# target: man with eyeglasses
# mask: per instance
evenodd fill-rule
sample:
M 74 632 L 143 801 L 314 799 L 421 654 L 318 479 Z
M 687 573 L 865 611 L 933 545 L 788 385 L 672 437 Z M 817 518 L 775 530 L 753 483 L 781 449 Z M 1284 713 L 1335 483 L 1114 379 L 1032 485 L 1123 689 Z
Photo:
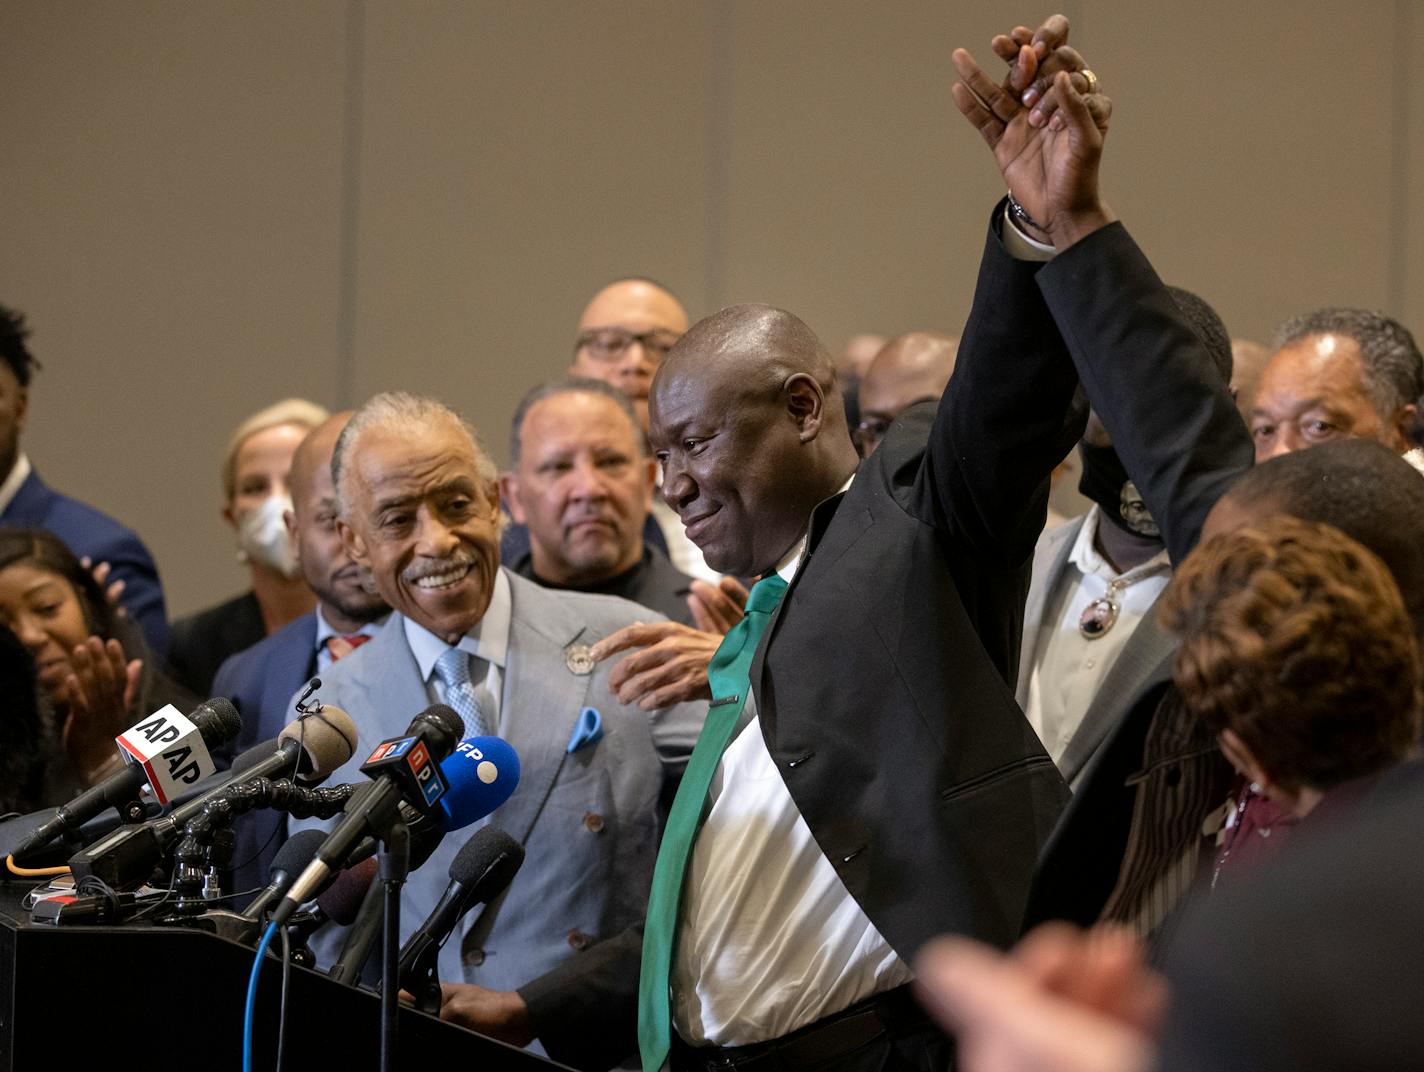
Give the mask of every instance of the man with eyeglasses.
M 578 323 L 573 360 L 569 370 L 572 375 L 601 380 L 623 391 L 630 398 L 645 436 L 648 428 L 648 396 L 652 378 L 665 354 L 686 330 L 689 322 L 685 308 L 667 288 L 646 277 L 620 278 L 602 288 L 585 307 Z M 720 576 L 706 565 L 700 550 L 685 536 L 681 522 L 657 494 L 650 520 L 649 542 L 665 548 L 676 570 L 716 585 Z
M 959 342 L 957 338 L 934 332 L 917 331 L 900 335 L 886 343 L 873 359 L 860 383 L 859 396 L 859 422 L 852 430 L 852 437 L 862 458 L 871 456 L 895 417 L 915 402 L 937 399 L 943 394 L 953 370 Z
M 570 371 L 574 375 L 602 380 L 620 389 L 630 398 L 645 433 L 648 425 L 648 396 L 652 378 L 663 356 L 688 328 L 688 315 L 676 297 L 655 281 L 640 276 L 616 280 L 599 291 L 584 309 L 578 324 L 574 355 Z

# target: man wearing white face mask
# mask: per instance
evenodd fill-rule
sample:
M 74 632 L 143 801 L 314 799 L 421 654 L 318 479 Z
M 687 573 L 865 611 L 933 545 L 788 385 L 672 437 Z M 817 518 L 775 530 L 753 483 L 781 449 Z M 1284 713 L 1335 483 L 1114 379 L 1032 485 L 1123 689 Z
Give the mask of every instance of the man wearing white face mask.
M 221 514 L 235 532 L 238 560 L 249 568 L 252 588 L 247 593 L 174 622 L 169 660 L 173 677 L 198 695 L 209 696 L 216 670 L 230 656 L 251 646 L 313 608 L 316 598 L 301 576 L 283 518 L 292 508 L 289 478 L 294 452 L 308 432 L 328 419 L 328 411 L 313 402 L 293 398 L 271 405 L 241 422 L 230 439 L 221 471 L 225 499 Z

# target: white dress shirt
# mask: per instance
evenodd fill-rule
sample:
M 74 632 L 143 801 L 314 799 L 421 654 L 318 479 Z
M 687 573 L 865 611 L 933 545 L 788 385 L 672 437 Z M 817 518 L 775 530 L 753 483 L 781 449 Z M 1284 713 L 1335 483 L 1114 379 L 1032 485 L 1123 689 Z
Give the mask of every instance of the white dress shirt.
M 31 473 L 32 467 L 25 454 L 20 451 L 10 472 L 0 485 L 0 515 L 4 512 L 13 500 L 21 486 Z
M 1026 715 L 1053 761 L 1059 762 L 1082 721 L 1098 689 L 1133 632 L 1170 580 L 1166 549 L 1145 563 L 1120 575 L 1093 547 L 1102 515 L 1096 503 L 1088 511 L 1053 592 L 1044 600 L 1045 622 L 1039 633 L 1029 681 Z M 1115 625 L 1096 639 L 1085 638 L 1078 629 L 1081 616 L 1091 602 L 1107 594 L 1109 582 L 1125 577 L 1141 577 L 1120 590 L 1115 598 L 1121 609 Z
M 507 661 L 512 605 L 510 587 L 505 571 L 502 566 L 497 572 L 489 606 L 481 620 L 455 646 L 471 654 L 470 677 L 479 710 L 487 721 L 488 731 L 492 734 L 501 733 L 502 688 L 504 671 Z M 436 662 L 451 646 L 441 637 L 435 635 L 407 617 L 403 622 L 407 641 L 416 660 L 431 702 L 445 702 L 445 686 L 434 674 Z
M 672 973 L 672 1023 L 690 1045 L 738 1046 L 778 1038 L 877 993 L 910 981 L 912 974 L 845 888 L 796 806 L 766 746 L 750 693 L 746 708 L 753 716 L 724 753 L 709 791 L 709 809 L 688 861 Z M 807 540 L 804 534 L 775 571 L 789 583 L 803 559 Z

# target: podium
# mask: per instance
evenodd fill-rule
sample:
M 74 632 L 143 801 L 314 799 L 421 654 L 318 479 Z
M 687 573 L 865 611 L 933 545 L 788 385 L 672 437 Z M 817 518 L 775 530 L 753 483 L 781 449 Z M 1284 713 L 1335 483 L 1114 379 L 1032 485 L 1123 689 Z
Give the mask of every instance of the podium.
M 34 880 L 22 884 L 0 883 L 0 1072 L 21 1072 L 48 1067 L 79 1067 L 96 1070 L 137 1068 L 240 1072 L 245 996 L 255 951 L 239 943 L 189 926 L 56 926 L 31 923 L 21 902 Z M 283 1068 L 292 1071 L 327 1068 L 356 1072 L 378 1068 L 380 1018 L 377 995 L 335 983 L 321 973 L 291 965 Z M 399 1024 L 399 1069 L 466 1068 L 489 1072 L 548 1072 L 566 1067 L 404 1007 Z M 261 972 L 254 1031 L 254 1066 L 263 1070 L 275 1067 L 281 974 L 281 959 L 268 956 Z

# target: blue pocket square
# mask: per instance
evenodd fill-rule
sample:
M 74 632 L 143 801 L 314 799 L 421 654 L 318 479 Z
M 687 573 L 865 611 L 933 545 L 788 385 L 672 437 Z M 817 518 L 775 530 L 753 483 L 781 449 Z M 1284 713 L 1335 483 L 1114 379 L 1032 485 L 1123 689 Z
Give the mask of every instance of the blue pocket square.
M 571 754 L 584 747 L 594 745 L 604 737 L 601 716 L 597 709 L 586 707 L 581 710 L 565 752 Z

